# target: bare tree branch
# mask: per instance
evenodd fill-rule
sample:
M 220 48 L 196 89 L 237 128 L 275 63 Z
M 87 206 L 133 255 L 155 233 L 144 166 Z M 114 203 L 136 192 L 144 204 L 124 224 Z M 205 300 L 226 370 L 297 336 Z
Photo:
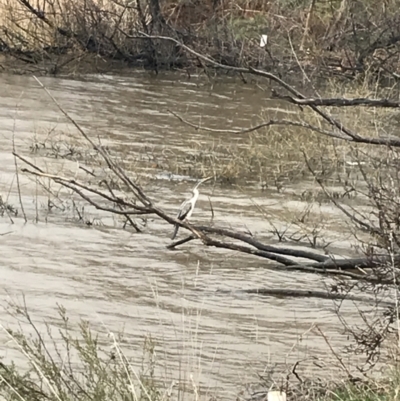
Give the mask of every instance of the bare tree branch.
M 67 113 L 65 111 L 42 83 L 38 80 L 36 76 L 32 76 L 36 81 L 48 95 L 61 112 L 75 127 L 79 132 L 91 145 L 95 150 L 99 152 L 107 164 L 110 169 L 126 184 L 137 197 L 140 202 L 145 205 L 149 205 L 152 203 L 150 201 L 143 192 L 140 187 L 131 180 L 120 167 L 111 160 L 106 151 L 102 146 L 98 145 L 87 135 L 76 121 Z
M 274 120 L 272 119 L 268 121 L 252 127 L 240 130 L 226 129 L 216 129 L 199 125 L 192 123 L 184 118 L 178 114 L 170 110 L 169 112 L 177 118 L 183 123 L 195 129 L 207 132 L 220 133 L 235 134 L 233 135 L 242 134 L 246 134 L 264 128 L 272 126 L 287 126 L 304 128 L 321 134 L 326 136 L 333 137 L 339 139 L 347 140 L 348 138 L 340 134 L 330 131 L 324 130 L 310 124 L 303 122 L 299 122 L 288 120 L 283 119 L 279 120 Z
M 295 298 L 315 298 L 337 300 L 346 300 L 350 301 L 367 303 L 371 304 L 375 304 L 376 300 L 371 298 L 365 297 L 355 296 L 348 294 L 343 294 L 331 292 L 315 291 L 296 289 L 265 288 L 254 288 L 256 289 L 242 290 L 242 291 L 249 294 L 254 294 L 268 296 L 275 296 L 282 297 L 280 296 Z M 383 306 L 393 306 L 396 304 L 393 302 L 385 302 L 380 305 Z
M 299 99 L 306 99 L 304 95 L 293 87 L 272 73 L 250 67 L 249 68 L 237 67 L 222 64 L 193 50 L 176 39 L 171 37 L 161 36 L 153 36 L 140 32 L 141 36 L 136 36 L 130 35 L 125 32 L 120 30 L 127 38 L 144 40 L 147 39 L 156 39 L 170 41 L 174 43 L 191 54 L 203 60 L 213 66 L 213 67 L 229 71 L 233 71 L 242 74 L 251 74 L 269 79 L 275 82 Z M 310 107 L 310 108 L 332 126 L 339 130 L 340 133 L 344 135 L 342 139 L 359 143 L 389 146 L 400 147 L 400 139 L 388 138 L 370 138 L 361 136 L 343 125 L 340 121 L 335 119 L 328 113 L 319 109 L 315 104 L 311 103 L 306 105 Z
M 277 98 L 297 105 L 304 106 L 319 106 L 342 107 L 353 107 L 362 106 L 367 107 L 390 108 L 400 108 L 400 102 L 387 99 L 353 98 L 355 99 L 335 98 L 297 98 L 289 96 L 285 96 L 277 94 L 276 91 L 273 91 L 273 98 Z
M 98 153 L 104 160 L 107 166 L 121 182 L 125 184 L 133 197 L 132 201 L 124 199 L 116 195 L 105 181 L 110 193 L 105 193 L 99 189 L 82 183 L 78 180 L 47 173 L 25 158 L 15 153 L 15 156 L 32 168 L 28 170 L 24 167 L 23 172 L 39 177 L 48 178 L 61 185 L 72 190 L 83 199 L 96 208 L 117 215 L 122 215 L 128 218 L 133 215 L 144 215 L 153 214 L 172 225 L 178 225 L 190 231 L 190 235 L 183 239 L 170 244 L 167 248 L 171 249 L 199 238 L 204 245 L 244 253 L 272 261 L 277 262 L 279 266 L 269 264 L 265 267 L 349 278 L 375 284 L 388 282 L 392 284 L 398 282 L 397 276 L 376 275 L 374 270 L 389 263 L 400 263 L 400 255 L 369 255 L 362 257 L 345 259 L 331 255 L 322 254 L 317 251 L 306 250 L 296 247 L 288 248 L 266 245 L 252 236 L 235 230 L 212 226 L 194 225 L 171 216 L 162 209 L 156 206 L 155 202 L 149 198 L 136 182 L 127 176 L 120 165 L 113 161 L 107 151 L 101 146 L 96 144 L 69 115 L 59 104 L 39 80 L 35 78 L 39 84 L 43 88 L 66 118 L 74 125 L 82 136 Z M 332 203 L 355 223 L 372 233 L 377 229 L 349 212 L 337 200 L 333 198 L 325 188 L 322 182 L 308 164 L 310 170 Z M 255 127 L 241 131 L 225 130 L 229 133 L 237 133 L 250 132 L 260 127 L 277 124 L 293 126 L 299 126 L 331 136 L 336 134 L 326 132 L 300 122 L 293 122 L 285 120 L 277 121 L 272 120 Z M 171 113 L 186 124 L 196 129 L 203 128 L 185 120 L 174 112 Z M 340 139 L 351 140 L 348 135 L 345 139 L 346 132 L 342 128 Z M 285 82 L 282 86 L 289 86 Z

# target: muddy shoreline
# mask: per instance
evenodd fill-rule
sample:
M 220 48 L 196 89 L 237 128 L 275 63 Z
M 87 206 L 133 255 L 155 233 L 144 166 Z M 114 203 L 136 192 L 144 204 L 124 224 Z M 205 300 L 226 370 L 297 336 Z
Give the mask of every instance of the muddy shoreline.
M 66 55 L 58 57 L 53 60 L 44 60 L 33 63 L 29 63 L 9 54 L 0 53 L 0 73 L 20 75 L 52 76 L 71 77 L 80 77 L 86 74 L 117 74 L 122 75 L 131 73 L 136 70 L 145 70 L 144 66 L 139 64 L 135 65 L 130 65 L 125 62 L 110 59 L 108 60 L 92 55 L 87 54 L 81 59 L 72 55 Z M 58 63 L 64 65 L 62 69 L 56 71 L 55 67 Z

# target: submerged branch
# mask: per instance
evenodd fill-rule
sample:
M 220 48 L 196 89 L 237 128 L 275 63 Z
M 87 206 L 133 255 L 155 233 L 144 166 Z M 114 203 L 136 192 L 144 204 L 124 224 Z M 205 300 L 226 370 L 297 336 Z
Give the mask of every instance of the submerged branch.
M 180 240 L 175 241 L 170 244 L 165 248 L 169 249 L 175 249 L 180 245 L 187 243 L 197 238 L 196 236 L 192 235 L 189 236 L 184 238 Z
M 202 231 L 238 240 L 247 244 L 251 245 L 257 249 L 265 252 L 278 254 L 295 257 L 301 258 L 308 259 L 320 262 L 324 262 L 330 260 L 330 256 L 322 255 L 316 252 L 306 251 L 300 249 L 286 248 L 277 247 L 269 245 L 266 245 L 258 241 L 252 236 L 235 231 L 222 228 L 213 227 L 205 226 L 199 226 L 198 229 Z
M 225 242 L 224 242 L 207 237 L 205 240 L 205 245 L 220 248 L 227 249 L 257 256 L 277 262 L 286 266 L 292 266 L 298 264 L 292 260 L 274 253 L 251 248 L 241 245 Z
M 366 297 L 356 296 L 349 294 L 343 294 L 332 291 L 331 292 L 291 289 L 269 288 L 256 288 L 254 289 L 246 289 L 241 291 L 250 294 L 255 294 L 265 296 L 285 297 L 296 298 L 315 298 L 333 300 L 344 300 L 356 302 L 361 302 L 376 305 L 376 299 Z M 395 302 L 380 302 L 378 306 L 385 307 L 393 307 L 395 304 Z
M 248 234 L 244 234 L 234 230 L 208 226 L 197 226 L 170 216 L 163 210 L 155 206 L 151 200 L 148 206 L 134 204 L 116 196 L 111 191 L 112 196 L 101 191 L 81 183 L 75 179 L 70 179 L 56 175 L 45 173 L 31 162 L 15 153 L 16 157 L 33 167 L 32 171 L 24 167 L 21 171 L 41 178 L 48 178 L 61 185 L 72 190 L 83 199 L 96 208 L 113 214 L 128 217 L 132 215 L 144 215 L 155 214 L 168 223 L 172 225 L 178 224 L 192 232 L 190 236 L 170 244 L 167 248 L 171 249 L 198 238 L 207 246 L 215 247 L 252 255 L 278 263 L 282 266 L 267 265 L 266 267 L 335 276 L 344 276 L 352 279 L 361 280 L 372 283 L 381 283 L 389 280 L 390 283 L 397 282 L 397 277 L 388 279 L 377 277 L 372 274 L 361 274 L 351 271 L 359 269 L 373 269 L 386 264 L 400 262 L 400 255 L 390 256 L 382 255 L 373 257 L 345 259 L 339 259 L 313 251 L 309 251 L 293 248 L 283 248 L 264 244 Z M 98 197 L 104 201 L 117 206 L 102 205 L 99 201 L 93 199 L 87 192 Z M 226 242 L 228 238 L 238 241 L 238 243 Z M 317 263 L 304 262 L 304 259 L 316 261 Z M 211 237 L 212 236 L 219 236 L 222 240 Z
M 304 122 L 287 120 L 286 119 L 276 120 L 271 119 L 267 121 L 252 127 L 240 130 L 228 129 L 216 129 L 192 123 L 173 111 L 168 111 L 172 114 L 179 120 L 183 123 L 195 129 L 207 132 L 220 133 L 235 134 L 233 135 L 241 134 L 245 134 L 253 132 L 263 128 L 274 126 L 286 126 L 304 128 L 317 133 L 327 136 L 345 140 L 348 138 L 340 134 L 330 131 L 324 130 L 313 125 Z
M 390 108 L 400 108 L 400 102 L 387 99 L 380 99 L 358 98 L 351 99 L 339 98 L 296 98 L 289 96 L 284 96 L 277 94 L 274 90 L 273 97 L 291 103 L 302 106 L 320 106 L 343 107 L 353 107 L 362 106 L 367 107 Z

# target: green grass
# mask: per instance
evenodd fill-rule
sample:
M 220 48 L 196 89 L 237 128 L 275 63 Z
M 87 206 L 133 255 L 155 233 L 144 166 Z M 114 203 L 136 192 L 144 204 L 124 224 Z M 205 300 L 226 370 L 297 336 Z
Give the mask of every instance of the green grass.
M 348 384 L 333 391 L 328 395 L 328 399 L 323 401 L 394 401 L 399 399 L 398 391 L 400 390 L 398 381 L 389 380 L 388 382 L 381 382 L 383 383 L 374 382 L 357 386 L 353 384 Z

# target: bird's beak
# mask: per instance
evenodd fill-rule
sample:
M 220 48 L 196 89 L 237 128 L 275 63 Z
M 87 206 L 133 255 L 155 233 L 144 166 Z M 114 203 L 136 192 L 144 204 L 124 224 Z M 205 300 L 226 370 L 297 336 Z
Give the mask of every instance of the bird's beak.
M 213 176 L 209 176 L 211 177 L 207 177 L 201 180 L 200 179 L 200 183 L 203 183 L 210 180 L 211 179 L 215 177 Z

